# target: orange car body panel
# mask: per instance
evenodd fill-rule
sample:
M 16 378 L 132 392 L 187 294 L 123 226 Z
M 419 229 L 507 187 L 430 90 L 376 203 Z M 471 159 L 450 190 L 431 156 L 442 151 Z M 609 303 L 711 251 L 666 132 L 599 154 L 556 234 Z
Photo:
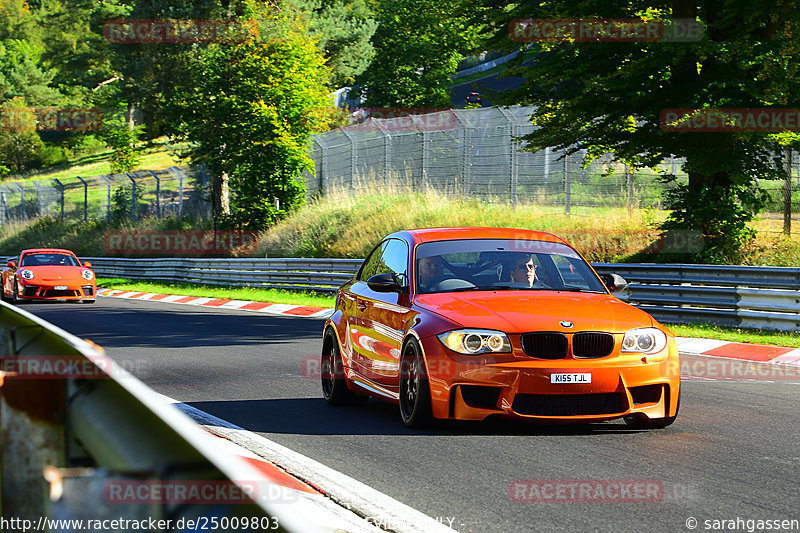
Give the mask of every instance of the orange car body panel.
M 64 249 L 42 248 L 24 250 L 14 260 L 15 264 L 14 268 L 7 266 L 2 270 L 3 297 L 9 297 L 13 295 L 15 279 L 18 289 L 17 300 L 94 300 L 96 296 L 96 276 L 93 274 L 90 280 L 85 279 L 82 275 L 83 270 L 88 270 L 72 251 Z M 73 258 L 82 266 L 64 265 L 41 265 L 21 266 L 26 256 L 37 254 L 64 254 Z M 33 274 L 33 279 L 24 279 L 19 273 L 24 270 L 30 270 Z
M 433 417 L 439 419 L 481 420 L 492 415 L 549 422 L 587 422 L 609 420 L 638 412 L 652 418 L 670 417 L 677 413 L 680 384 L 680 363 L 673 333 L 646 313 L 609 294 L 542 290 L 536 291 L 516 290 L 419 294 L 415 292 L 415 250 L 420 243 L 466 239 L 538 240 L 569 245 L 552 234 L 526 230 L 495 228 L 434 228 L 399 232 L 386 237 L 404 240 L 410 248 L 408 266 L 410 289 L 407 294 L 373 292 L 355 277 L 340 288 L 334 313 L 326 322 L 325 328 L 335 329 L 349 389 L 397 404 L 399 385 L 399 361 L 403 344 L 412 335 L 422 348 L 430 385 Z M 516 395 L 589 395 L 610 395 L 616 398 L 614 411 L 592 414 L 529 414 L 515 410 Z M 446 348 L 435 335 L 460 328 L 478 328 L 505 332 L 511 343 L 513 352 L 479 355 L 464 355 Z M 568 336 L 569 349 L 565 357 L 558 359 L 539 359 L 528 356 L 522 348 L 521 334 L 531 332 L 557 332 Z M 657 328 L 667 336 L 667 346 L 659 352 L 649 354 L 620 352 L 625 331 L 642 327 Z M 572 336 L 579 332 L 604 332 L 613 334 L 614 346 L 610 355 L 599 358 L 576 358 L 572 352 Z M 464 399 L 465 386 L 497 392 L 497 401 L 492 405 L 478 406 Z M 550 383 L 553 373 L 591 373 L 591 383 L 581 384 Z M 560 325 L 563 320 L 571 321 L 572 327 Z

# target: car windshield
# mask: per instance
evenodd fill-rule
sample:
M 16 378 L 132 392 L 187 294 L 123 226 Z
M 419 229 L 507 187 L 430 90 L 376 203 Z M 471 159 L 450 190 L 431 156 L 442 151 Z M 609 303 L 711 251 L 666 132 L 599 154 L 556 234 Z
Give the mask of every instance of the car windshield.
M 19 265 L 25 267 L 42 266 L 80 266 L 80 264 L 76 258 L 70 254 L 60 253 L 34 253 L 24 255 Z
M 564 244 L 545 241 L 517 239 L 472 239 L 422 243 L 415 249 L 416 294 L 447 292 L 514 290 L 560 290 L 603 293 L 607 292 L 602 282 L 575 250 Z

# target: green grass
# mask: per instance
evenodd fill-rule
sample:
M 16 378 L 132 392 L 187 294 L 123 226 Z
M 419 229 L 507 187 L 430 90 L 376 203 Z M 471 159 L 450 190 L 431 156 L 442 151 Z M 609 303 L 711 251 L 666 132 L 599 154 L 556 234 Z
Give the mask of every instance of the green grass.
M 305 291 L 293 291 L 274 289 L 265 289 L 242 287 L 231 287 L 176 283 L 163 283 L 115 278 L 98 278 L 98 287 L 153 293 L 232 299 L 316 307 L 332 308 L 335 304 L 335 296 L 324 293 Z
M 746 343 L 800 348 L 800 339 L 795 332 L 781 332 L 759 329 L 746 329 L 706 324 L 681 324 L 665 323 L 664 325 L 673 331 L 677 336 L 703 338 Z
M 112 174 L 110 163 L 112 149 L 106 149 L 95 153 L 78 156 L 63 164 L 45 168 L 16 177 L 11 177 L 8 181 L 37 181 L 57 179 L 65 183 L 78 182 L 77 177 L 89 178 L 95 176 Z M 158 138 L 149 143 L 140 145 L 141 154 L 141 162 L 134 170 L 157 170 L 175 166 L 185 165 L 186 161 L 181 160 L 170 150 L 178 147 L 173 145 L 165 138 Z

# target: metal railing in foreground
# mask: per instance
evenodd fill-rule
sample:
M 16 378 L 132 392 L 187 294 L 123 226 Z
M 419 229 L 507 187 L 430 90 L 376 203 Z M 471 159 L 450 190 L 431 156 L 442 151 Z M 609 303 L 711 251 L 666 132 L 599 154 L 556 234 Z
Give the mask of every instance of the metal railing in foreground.
M 788 330 L 800 330 L 800 268 L 666 264 L 594 264 L 598 272 L 615 272 L 626 278 L 630 285 L 621 298 L 649 312 L 660 320 L 682 323 L 701 322 L 743 327 Z M 331 292 L 353 276 L 363 260 L 355 259 L 312 259 L 298 258 L 276 259 L 201 259 L 181 258 L 137 259 L 88 257 L 99 276 L 219 285 L 314 290 Z
M 313 522 L 307 513 L 301 512 L 290 490 L 278 486 L 242 459 L 221 453 L 201 428 L 102 353 L 101 349 L 3 301 L 0 305 L 0 343 L 3 370 L 0 374 L 0 451 L 2 455 L 2 519 L 9 529 L 62 531 L 79 530 L 74 523 L 54 523 L 49 520 L 93 520 L 107 520 L 100 530 L 131 530 L 110 520 L 153 521 L 144 530 L 193 530 L 205 523 L 228 524 L 227 530 L 332 531 Z

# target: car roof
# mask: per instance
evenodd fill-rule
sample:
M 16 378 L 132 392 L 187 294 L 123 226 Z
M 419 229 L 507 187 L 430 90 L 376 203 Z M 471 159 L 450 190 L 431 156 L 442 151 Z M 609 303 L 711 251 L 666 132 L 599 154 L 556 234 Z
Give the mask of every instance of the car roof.
M 75 255 L 71 250 L 64 249 L 50 248 L 37 248 L 33 249 L 26 249 L 21 251 L 20 255 L 31 253 L 63 253 Z
M 537 240 L 567 244 L 564 240 L 550 233 L 532 230 L 508 228 L 486 227 L 439 227 L 437 228 L 428 228 L 407 230 L 396 233 L 401 234 L 405 233 L 412 237 L 416 243 L 446 240 L 471 239 L 514 239 Z

